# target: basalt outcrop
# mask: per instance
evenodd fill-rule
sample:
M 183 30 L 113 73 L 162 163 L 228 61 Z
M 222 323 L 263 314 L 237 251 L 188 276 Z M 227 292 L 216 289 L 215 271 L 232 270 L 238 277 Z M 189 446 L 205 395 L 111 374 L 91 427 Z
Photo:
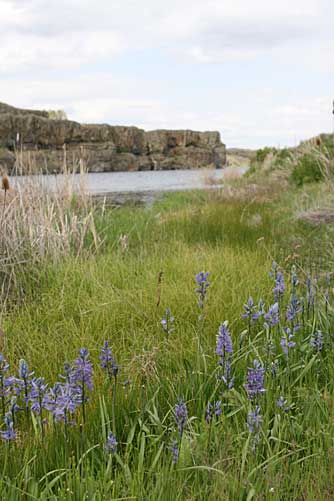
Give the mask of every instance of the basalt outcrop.
M 189 130 L 160 130 L 148 131 L 135 127 L 88 124 L 82 124 L 69 120 L 57 120 L 49 118 L 48 112 L 19 109 L 0 103 L 0 162 L 10 173 L 14 169 L 23 173 L 36 171 L 51 172 L 62 172 L 64 168 L 77 170 L 84 168 L 91 172 L 185 169 L 205 167 L 221 168 L 225 165 L 226 157 L 225 146 L 221 141 L 219 132 L 197 132 Z

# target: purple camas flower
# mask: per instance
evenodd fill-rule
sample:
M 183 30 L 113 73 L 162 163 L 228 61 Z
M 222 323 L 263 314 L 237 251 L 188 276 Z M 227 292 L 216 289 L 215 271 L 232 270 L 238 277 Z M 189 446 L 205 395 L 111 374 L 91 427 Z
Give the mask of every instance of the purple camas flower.
M 286 399 L 282 396 L 279 396 L 281 397 L 277 400 L 276 405 L 280 408 L 285 412 L 288 412 L 290 410 L 290 406 L 288 406 L 288 403 Z
M 85 386 L 89 390 L 93 389 L 92 377 L 93 379 L 93 369 L 92 364 L 89 358 L 90 357 L 89 353 L 86 348 L 79 349 L 79 357 L 75 360 L 75 364 L 72 371 L 71 376 L 71 382 L 80 386 L 83 391 Z
M 63 420 L 65 424 L 69 424 L 69 415 L 73 414 L 76 410 L 83 402 L 82 396 L 81 389 L 75 386 L 68 382 L 63 383 L 65 384 L 57 386 L 57 394 L 53 394 L 53 402 L 51 398 L 48 404 L 51 410 L 55 421 L 58 422 Z
M 233 352 L 233 348 L 232 341 L 229 331 L 227 327 L 227 322 L 224 322 L 220 327 L 218 333 L 216 347 L 216 353 L 219 357 L 219 365 L 223 373 L 218 375 L 218 379 L 222 379 L 226 385 L 229 390 L 233 387 L 234 377 L 235 376 L 231 377 L 231 357 Z
M 177 441 L 175 440 L 173 440 L 172 445 L 167 448 L 172 452 L 172 461 L 173 463 L 177 463 L 179 459 L 179 446 Z
M 111 431 L 108 435 L 107 440 L 105 445 L 105 449 L 108 454 L 112 454 L 112 455 L 116 454 L 117 450 L 118 443 L 116 438 Z
M 172 317 L 171 312 L 169 308 L 167 308 L 166 311 L 165 315 L 162 319 L 160 323 L 161 323 L 162 327 L 166 334 L 167 338 L 168 339 L 170 335 L 175 329 L 173 326 L 174 320 L 175 320 L 173 316 Z
M 52 388 L 50 388 L 44 399 L 44 407 L 54 415 L 56 410 L 58 397 L 61 393 L 62 391 L 62 387 L 61 383 L 57 382 L 56 382 Z
M 249 297 L 248 301 L 244 305 L 245 314 L 242 314 L 242 318 L 247 319 L 248 319 L 249 324 L 252 325 L 264 314 L 264 303 L 261 298 L 257 306 L 256 303 L 255 305 L 253 298 Z
M 260 299 L 257 307 L 257 311 L 256 311 L 253 316 L 253 320 L 256 321 L 262 316 L 266 313 L 265 312 L 264 308 L 265 304 L 261 297 Z
M 253 363 L 253 368 L 248 368 L 247 381 L 245 387 L 247 394 L 250 399 L 257 397 L 265 392 L 264 383 L 265 368 L 261 365 L 259 361 L 255 359 Z
M 272 305 L 269 308 L 268 312 L 264 315 L 264 319 L 267 321 L 263 323 L 266 328 L 270 328 L 270 327 L 278 324 L 279 322 L 279 303 L 277 302 Z
M 26 407 L 26 412 L 28 412 L 29 393 L 31 386 L 31 378 L 34 374 L 34 372 L 29 372 L 28 366 L 25 360 L 21 359 L 19 362 L 19 375 L 21 379 L 21 381 L 17 380 L 16 381 L 22 389 L 24 393 L 24 395 L 23 399 L 25 403 Z
M 86 400 L 85 387 L 85 382 L 86 378 L 91 372 L 88 365 L 88 375 L 86 370 L 87 366 L 81 362 L 86 362 L 88 354 L 87 351 L 84 355 L 84 361 L 79 356 L 78 363 L 74 368 L 66 361 L 64 367 L 65 375 L 60 375 L 60 377 L 65 383 L 56 383 L 46 396 L 45 401 L 45 407 L 51 411 L 55 422 L 63 421 L 65 425 L 73 423 L 69 420 L 69 416 L 75 412 L 80 405 L 84 406 Z
M 252 320 L 253 315 L 256 309 L 256 307 L 253 298 L 250 296 L 247 302 L 247 303 L 244 304 L 244 308 L 245 312 L 246 313 L 242 314 L 242 318 L 246 319 L 247 318 Z
M 289 350 L 295 347 L 296 344 L 294 340 L 294 333 L 290 328 L 286 327 L 284 330 L 285 334 L 281 337 L 280 345 L 281 345 L 286 356 L 287 359 L 289 355 Z
M 108 376 L 111 380 L 112 377 L 116 378 L 119 370 L 120 366 L 115 363 L 115 361 L 114 357 L 112 353 L 112 346 L 109 345 L 108 341 L 105 341 L 100 353 L 100 362 L 101 368 L 105 370 L 108 375 Z
M 199 296 L 198 304 L 201 309 L 203 309 L 207 290 L 211 283 L 208 279 L 210 274 L 209 272 L 204 272 L 202 271 L 195 275 L 195 277 L 198 287 L 196 288 L 196 292 Z
M 232 340 L 229 332 L 227 326 L 227 322 L 224 322 L 220 327 L 218 333 L 216 347 L 216 354 L 220 357 L 219 364 L 223 366 L 225 362 L 227 355 L 233 354 L 233 349 Z
M 273 260 L 271 271 L 269 272 L 269 276 L 275 278 L 276 276 L 276 275 L 278 268 L 278 264 L 274 261 Z
M 263 421 L 263 418 L 260 412 L 260 406 L 256 405 L 254 411 L 250 411 L 248 414 L 248 418 L 246 423 L 250 432 L 253 433 L 257 433 L 260 431 L 261 425 Z
M 6 429 L 2 431 L 0 431 L 1 438 L 6 441 L 15 441 L 16 437 L 16 432 L 14 429 L 14 425 L 12 417 L 12 415 L 9 411 L 5 416 L 4 420 Z
M 317 330 L 312 334 L 310 341 L 310 344 L 313 349 L 315 349 L 315 351 L 321 351 L 323 348 L 324 344 L 323 335 L 321 331 Z
M 276 274 L 275 279 L 275 286 L 273 290 L 275 300 L 278 301 L 283 297 L 285 289 L 284 276 L 282 271 L 278 271 Z
M 178 402 L 175 406 L 174 411 L 174 417 L 176 425 L 178 430 L 179 438 L 181 438 L 183 434 L 187 421 L 188 413 L 186 404 L 183 402 L 182 398 L 178 398 Z
M 33 376 L 34 374 L 34 372 L 30 372 L 29 374 L 29 371 L 27 363 L 24 359 L 20 359 L 19 364 L 19 375 L 22 380 L 27 380 Z
M 221 401 L 219 400 L 220 401 L 216 401 L 215 404 L 209 403 L 205 413 L 206 415 L 205 420 L 206 418 L 207 423 L 210 423 L 214 417 L 218 417 L 220 416 L 222 412 L 221 405 Z
M 36 415 L 40 415 L 45 402 L 45 396 L 48 385 L 45 383 L 44 378 L 34 378 L 31 383 L 31 389 L 28 397 L 31 404 L 31 409 Z
M 226 387 L 228 390 L 232 389 L 234 385 L 235 375 L 231 375 L 231 363 L 230 359 L 227 359 L 222 374 L 218 374 L 218 379 L 220 379 L 225 383 Z
M 23 381 L 20 379 L 14 376 L 9 376 L 4 379 L 4 383 L 5 391 L 8 394 L 14 394 L 18 396 L 20 395 L 23 389 L 24 385 Z
M 286 313 L 286 318 L 288 322 L 290 322 L 292 330 L 296 331 L 300 328 L 300 324 L 298 322 L 298 316 L 299 314 L 302 310 L 300 302 L 297 297 L 294 293 L 288 305 Z
M 66 381 L 70 382 L 71 380 L 73 369 L 71 365 L 67 362 L 65 362 L 64 365 L 64 369 L 65 375 L 63 376 L 64 375 L 59 376 Z

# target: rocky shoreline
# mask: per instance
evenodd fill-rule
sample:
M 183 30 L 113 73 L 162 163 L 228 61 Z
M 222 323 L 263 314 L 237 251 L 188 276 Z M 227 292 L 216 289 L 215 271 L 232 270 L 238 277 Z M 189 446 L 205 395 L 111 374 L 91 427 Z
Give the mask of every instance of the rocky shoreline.
M 217 131 L 200 132 L 189 130 L 160 130 L 146 131 L 137 127 L 115 126 L 104 124 L 82 124 L 69 120 L 50 119 L 47 111 L 18 109 L 0 102 L 0 164 L 10 172 L 25 174 L 37 172 L 54 173 L 63 172 L 67 170 L 95 172 L 189 169 L 207 167 L 222 168 L 226 162 L 226 149 Z

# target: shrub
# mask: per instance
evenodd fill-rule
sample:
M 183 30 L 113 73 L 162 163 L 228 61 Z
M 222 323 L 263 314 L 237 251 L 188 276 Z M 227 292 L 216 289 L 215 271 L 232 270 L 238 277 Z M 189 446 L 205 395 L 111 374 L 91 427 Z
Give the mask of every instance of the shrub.
M 277 149 L 268 147 L 263 147 L 265 148 L 259 149 L 257 150 L 254 157 L 251 159 L 250 166 L 247 172 L 247 176 L 253 175 L 257 170 L 263 163 L 267 156 L 271 153 L 275 153 Z
M 265 148 L 259 149 L 256 152 L 255 161 L 259 163 L 261 163 L 265 160 L 269 153 L 274 152 L 275 150 L 274 148 L 266 147 Z
M 322 165 L 320 161 L 310 154 L 304 154 L 299 160 L 292 171 L 291 178 L 298 186 L 301 186 L 305 183 L 318 182 L 323 179 Z
M 283 149 L 277 151 L 274 162 L 273 163 L 273 168 L 281 167 L 285 165 L 286 162 L 292 159 L 292 155 L 291 151 L 287 148 L 283 148 Z

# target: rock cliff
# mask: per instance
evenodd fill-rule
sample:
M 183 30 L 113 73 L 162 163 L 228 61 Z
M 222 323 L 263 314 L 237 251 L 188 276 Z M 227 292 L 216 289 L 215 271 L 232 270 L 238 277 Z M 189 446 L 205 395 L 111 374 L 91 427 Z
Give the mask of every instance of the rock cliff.
M 82 124 L 69 120 L 59 120 L 51 119 L 46 111 L 23 110 L 0 103 L 0 163 L 10 171 L 16 168 L 24 173 L 37 171 L 50 172 L 61 172 L 65 167 L 78 170 L 83 166 L 92 172 L 143 170 L 186 169 L 212 166 L 218 168 L 224 166 L 226 161 L 225 146 L 221 141 L 219 132 L 197 132 L 189 130 L 156 130 L 147 132 L 137 127 L 113 126 L 105 124 Z

